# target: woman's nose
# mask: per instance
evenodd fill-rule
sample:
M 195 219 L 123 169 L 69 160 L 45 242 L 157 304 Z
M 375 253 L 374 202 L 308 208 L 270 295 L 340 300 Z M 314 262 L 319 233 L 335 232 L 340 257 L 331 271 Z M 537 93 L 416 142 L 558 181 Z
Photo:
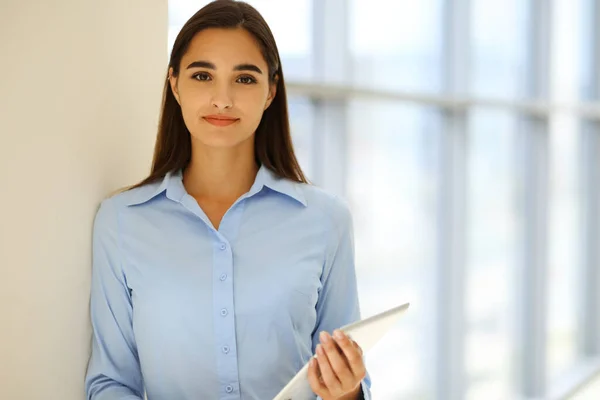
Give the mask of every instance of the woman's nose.
M 212 106 L 218 109 L 227 109 L 233 107 L 233 102 L 231 94 L 229 93 L 229 89 L 224 87 L 216 88 L 215 89 L 211 100 Z

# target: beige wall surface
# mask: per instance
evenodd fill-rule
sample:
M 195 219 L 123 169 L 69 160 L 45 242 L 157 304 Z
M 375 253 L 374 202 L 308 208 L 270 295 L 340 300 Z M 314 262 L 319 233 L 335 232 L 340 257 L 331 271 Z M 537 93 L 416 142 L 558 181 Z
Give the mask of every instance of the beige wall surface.
M 80 400 L 84 397 L 83 380 L 89 353 L 91 333 L 88 318 L 92 221 L 100 200 L 113 190 L 141 179 L 149 170 L 167 61 L 167 0 L 38 0 L 0 0 L 0 367 L 0 399 Z

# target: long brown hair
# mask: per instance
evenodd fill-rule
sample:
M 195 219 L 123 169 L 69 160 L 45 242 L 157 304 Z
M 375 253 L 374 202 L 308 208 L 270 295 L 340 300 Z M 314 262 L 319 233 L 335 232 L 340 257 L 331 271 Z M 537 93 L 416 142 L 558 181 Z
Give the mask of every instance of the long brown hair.
M 277 84 L 275 97 L 270 105 L 264 112 L 255 134 L 255 157 L 258 164 L 267 167 L 281 177 L 302 183 L 308 183 L 301 169 L 294 153 L 290 130 L 285 83 L 278 49 L 272 33 L 266 22 L 257 10 L 245 2 L 230 0 L 217 0 L 208 4 L 193 15 L 182 28 L 174 42 L 169 63 L 175 78 L 179 75 L 181 61 L 195 35 L 206 28 L 244 29 L 254 36 L 268 65 L 270 82 Z M 167 76 L 165 82 L 158 131 L 150 175 L 141 182 L 131 187 L 130 189 L 158 181 L 170 172 L 187 167 L 191 158 L 191 138 L 183 118 L 181 108 L 175 98 L 170 85 L 167 68 Z

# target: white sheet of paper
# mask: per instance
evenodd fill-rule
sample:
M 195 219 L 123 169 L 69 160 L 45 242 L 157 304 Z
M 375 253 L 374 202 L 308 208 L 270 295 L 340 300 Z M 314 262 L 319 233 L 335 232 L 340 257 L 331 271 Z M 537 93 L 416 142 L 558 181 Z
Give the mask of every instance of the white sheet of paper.
M 407 303 L 373 316 L 339 328 L 353 339 L 362 349 L 365 352 L 371 349 L 398 321 L 403 313 L 408 309 L 410 303 Z M 280 392 L 273 400 L 313 400 L 315 396 L 310 387 L 308 380 L 308 362 Z

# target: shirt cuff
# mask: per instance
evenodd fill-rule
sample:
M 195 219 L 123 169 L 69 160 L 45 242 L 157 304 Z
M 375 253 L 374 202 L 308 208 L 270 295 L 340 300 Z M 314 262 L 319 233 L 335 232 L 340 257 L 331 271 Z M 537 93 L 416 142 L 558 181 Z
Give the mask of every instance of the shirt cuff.
M 362 400 L 372 400 L 371 393 L 369 388 L 364 379 L 361 383 L 362 393 Z

